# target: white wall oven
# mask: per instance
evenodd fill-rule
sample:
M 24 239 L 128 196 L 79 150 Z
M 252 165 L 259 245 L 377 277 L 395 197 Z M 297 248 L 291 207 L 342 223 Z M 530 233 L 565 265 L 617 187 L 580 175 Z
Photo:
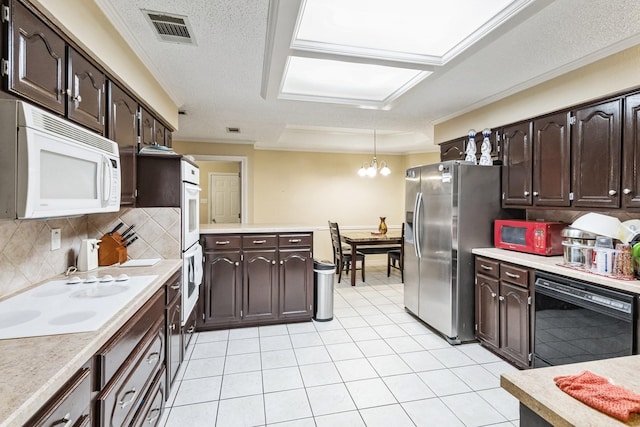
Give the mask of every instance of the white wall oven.
M 200 234 L 199 227 L 199 196 L 201 190 L 199 186 L 199 168 L 183 157 L 181 165 L 182 186 L 181 190 L 182 200 L 181 206 L 183 273 L 182 300 L 182 327 L 186 322 L 196 305 L 199 297 L 199 289 L 202 282 L 203 258 L 202 248 L 199 243 Z

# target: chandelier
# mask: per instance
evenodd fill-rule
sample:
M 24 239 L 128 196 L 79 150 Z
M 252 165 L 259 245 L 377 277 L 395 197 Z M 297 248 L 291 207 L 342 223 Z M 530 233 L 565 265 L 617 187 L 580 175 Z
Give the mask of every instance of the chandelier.
M 392 172 L 384 160 L 378 163 L 376 154 L 376 131 L 374 128 L 373 137 L 374 147 L 373 158 L 370 163 L 364 163 L 358 171 L 358 175 L 362 177 L 367 176 L 372 178 L 376 176 L 378 172 L 383 176 L 387 176 Z

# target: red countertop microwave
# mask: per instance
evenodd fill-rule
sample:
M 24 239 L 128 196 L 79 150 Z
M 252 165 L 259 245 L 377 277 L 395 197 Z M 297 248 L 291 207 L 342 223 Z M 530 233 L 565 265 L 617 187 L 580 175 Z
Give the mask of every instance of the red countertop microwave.
M 500 219 L 495 221 L 494 226 L 494 247 L 545 256 L 563 255 L 561 230 L 569 225 L 561 222 L 528 221 L 526 220 L 506 220 Z

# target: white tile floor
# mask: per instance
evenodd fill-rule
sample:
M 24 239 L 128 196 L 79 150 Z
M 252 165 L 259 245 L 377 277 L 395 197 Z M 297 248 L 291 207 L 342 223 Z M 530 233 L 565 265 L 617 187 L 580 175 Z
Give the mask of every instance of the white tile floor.
M 203 332 L 195 336 L 166 405 L 166 410 L 160 425 L 168 427 L 243 426 L 465 426 L 518 426 L 518 401 L 499 387 L 499 374 L 514 368 L 475 343 L 452 346 L 404 311 L 403 304 L 403 286 L 396 271 L 387 279 L 385 267 L 367 267 L 367 283 L 358 280 L 356 288 L 349 286 L 348 276 L 336 285 L 334 320 L 329 322 L 314 322 Z

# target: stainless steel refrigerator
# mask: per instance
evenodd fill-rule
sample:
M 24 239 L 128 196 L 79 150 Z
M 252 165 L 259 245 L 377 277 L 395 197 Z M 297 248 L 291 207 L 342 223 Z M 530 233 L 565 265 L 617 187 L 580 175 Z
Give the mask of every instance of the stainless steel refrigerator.
M 454 344 L 474 339 L 474 264 L 471 250 L 476 247 L 492 247 L 493 220 L 500 217 L 500 166 L 478 166 L 464 161 L 450 161 L 411 168 L 406 171 L 404 267 L 404 301 L 407 309 Z

